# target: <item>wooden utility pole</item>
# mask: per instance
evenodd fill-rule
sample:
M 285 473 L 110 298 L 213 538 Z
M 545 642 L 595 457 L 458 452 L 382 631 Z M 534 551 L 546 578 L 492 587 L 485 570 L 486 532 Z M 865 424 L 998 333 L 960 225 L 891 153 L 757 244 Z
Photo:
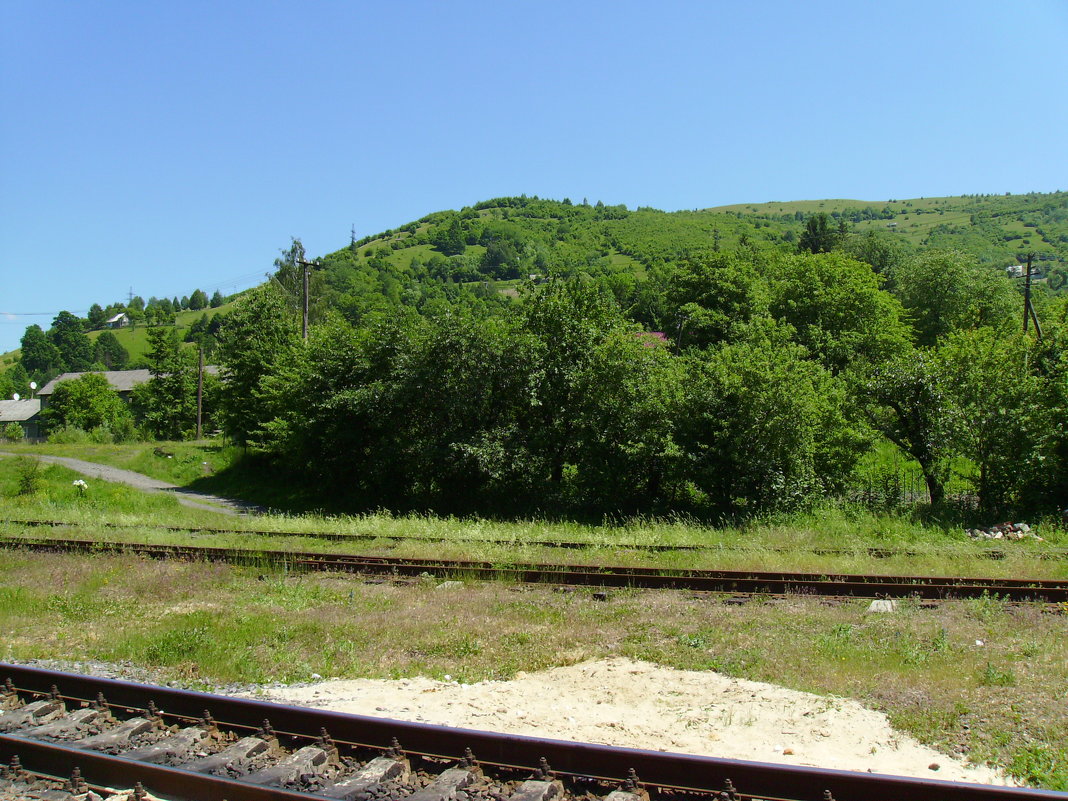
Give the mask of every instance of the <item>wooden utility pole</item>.
M 1024 293 L 1024 303 L 1023 332 L 1027 334 L 1031 311 L 1031 303 L 1030 299 L 1031 293 L 1032 256 L 1029 252 L 1027 259 Z
M 1043 335 L 1042 329 L 1031 301 L 1031 290 L 1032 268 L 1033 253 L 1028 253 L 1024 292 L 1024 309 L 1023 332 L 1027 334 L 1029 321 L 1033 322 L 1037 333 L 1038 339 L 1041 340 Z
M 198 376 L 197 399 L 196 436 L 197 441 L 202 438 L 202 418 L 203 396 L 203 374 L 204 366 L 203 351 L 202 347 L 198 347 Z
M 305 342 L 308 337 L 309 313 L 309 292 L 310 268 L 320 266 L 318 261 L 310 262 L 303 260 L 298 260 L 297 263 L 303 266 L 303 272 L 302 283 L 303 287 L 302 310 L 302 337 Z
M 306 261 L 303 266 L 303 303 L 302 326 L 302 338 L 306 341 L 308 337 L 309 298 L 309 276 L 310 268 Z M 1029 269 L 1028 281 L 1030 274 L 1030 267 Z

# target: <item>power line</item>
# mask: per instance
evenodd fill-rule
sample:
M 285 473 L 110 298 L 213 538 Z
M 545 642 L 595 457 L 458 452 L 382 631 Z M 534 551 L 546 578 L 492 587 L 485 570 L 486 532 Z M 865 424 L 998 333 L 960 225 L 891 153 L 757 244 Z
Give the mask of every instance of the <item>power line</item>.
M 61 312 L 34 312 L 30 313 L 24 312 L 20 313 L 0 311 L 0 317 L 13 317 L 56 316 Z M 81 313 L 81 310 L 76 310 L 64 309 L 64 310 L 77 315 Z M 14 322 L 11 320 L 7 320 L 7 322 Z M 89 312 L 85 309 L 85 313 Z

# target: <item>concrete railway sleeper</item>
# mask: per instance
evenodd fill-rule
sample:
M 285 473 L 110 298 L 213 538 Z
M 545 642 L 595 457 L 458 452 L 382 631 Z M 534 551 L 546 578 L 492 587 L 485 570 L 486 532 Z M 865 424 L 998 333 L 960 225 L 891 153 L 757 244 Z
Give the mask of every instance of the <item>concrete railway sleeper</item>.
M 641 552 L 742 552 L 805 553 L 827 556 L 849 556 L 866 555 L 873 558 L 909 557 L 931 555 L 927 552 L 910 549 L 862 546 L 851 548 L 830 548 L 826 547 L 804 548 L 769 547 L 753 548 L 742 545 L 716 545 L 618 542 L 611 544 L 575 541 L 495 539 L 387 534 L 257 530 L 163 525 L 154 525 L 153 528 L 165 531 L 204 534 L 238 534 L 269 537 L 308 538 L 340 542 L 392 541 L 438 543 L 456 543 L 507 546 L 527 546 L 579 550 L 609 547 L 614 550 L 629 550 Z M 2 519 L 0 524 L 25 527 L 84 528 L 85 524 L 62 521 L 34 519 Z M 1068 548 L 1045 548 L 1028 552 L 1031 557 L 1041 560 L 1068 560 Z M 970 554 L 981 558 L 1000 560 L 1007 557 L 1010 551 L 1000 548 L 987 548 Z M 141 525 L 100 522 L 91 525 L 98 528 L 123 529 L 144 529 Z
M 313 798 L 358 801 L 679 801 L 696 797 L 721 800 L 866 801 L 954 801 L 1065 798 L 1053 792 L 727 760 L 441 727 L 287 706 L 0 663 L 0 797 L 66 801 L 133 801 L 152 797 L 180 801 L 282 801 Z
M 128 542 L 0 537 L 0 547 L 71 553 L 124 553 L 153 558 L 173 558 L 256 565 L 273 565 L 292 570 L 344 572 L 396 576 L 468 577 L 473 579 L 581 586 L 679 589 L 702 592 L 801 594 L 842 597 L 943 599 L 948 598 L 972 598 L 995 595 L 1011 601 L 1058 603 L 1068 602 L 1068 581 L 964 577 L 902 576 L 792 573 L 749 571 L 681 570 L 580 565 L 536 564 L 497 565 L 487 562 L 371 557 L 359 555 L 142 544 Z

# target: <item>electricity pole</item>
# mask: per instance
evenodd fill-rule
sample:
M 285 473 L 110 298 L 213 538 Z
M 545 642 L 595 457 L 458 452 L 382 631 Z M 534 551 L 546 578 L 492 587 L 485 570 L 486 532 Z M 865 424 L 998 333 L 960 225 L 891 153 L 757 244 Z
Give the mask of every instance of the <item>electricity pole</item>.
M 203 376 L 204 364 L 203 351 L 202 347 L 198 347 L 198 375 L 197 398 L 196 437 L 197 441 L 202 438 L 202 418 L 203 396 Z
M 1031 301 L 1031 290 L 1032 268 L 1033 253 L 1028 253 L 1024 291 L 1024 307 L 1023 330 L 1025 334 L 1028 332 L 1029 321 L 1033 320 L 1039 341 L 1042 339 L 1042 329 Z
M 305 342 L 308 337 L 309 299 L 309 288 L 310 268 L 314 266 L 318 269 L 320 265 L 319 261 L 310 262 L 303 260 L 297 260 L 298 264 L 302 265 L 303 269 L 303 278 L 302 282 L 303 288 L 302 317 L 302 338 Z

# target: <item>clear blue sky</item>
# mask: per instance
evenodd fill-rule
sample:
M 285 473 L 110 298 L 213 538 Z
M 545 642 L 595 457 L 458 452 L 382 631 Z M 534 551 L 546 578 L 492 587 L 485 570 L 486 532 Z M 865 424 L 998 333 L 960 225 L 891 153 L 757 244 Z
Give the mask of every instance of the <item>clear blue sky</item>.
M 526 194 L 671 209 L 818 197 L 887 198 L 1068 189 L 1068 2 L 1061 0 L 938 2 L 556 2 L 279 2 L 244 0 L 201 2 L 2 0 L 0 9 L 0 313 L 0 352 L 16 346 L 27 324 L 49 325 L 54 312 L 124 299 L 130 289 L 144 297 L 186 295 L 196 288 L 229 291 L 254 285 L 293 235 L 315 256 L 344 246 L 353 223 L 361 236 L 494 196 Z

